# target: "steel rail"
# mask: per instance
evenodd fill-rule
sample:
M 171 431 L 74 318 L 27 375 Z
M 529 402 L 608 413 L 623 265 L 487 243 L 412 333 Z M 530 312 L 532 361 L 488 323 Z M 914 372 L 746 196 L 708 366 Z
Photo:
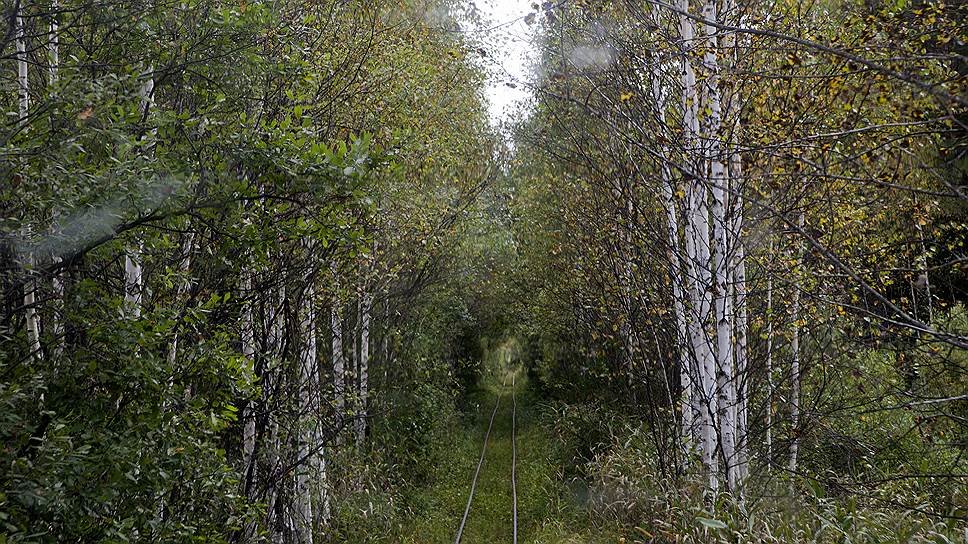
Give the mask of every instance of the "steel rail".
M 460 544 L 464 529 L 468 518 L 481 469 L 485 458 L 488 441 L 496 413 L 498 409 L 503 393 L 499 394 L 492 412 L 487 430 L 484 439 L 480 458 L 475 471 L 467 501 L 461 522 L 455 537 L 454 544 Z M 506 377 L 504 383 L 506 386 Z
M 516 487 L 516 404 L 515 379 L 512 375 L 512 454 L 511 477 L 512 498 L 513 510 L 513 544 L 517 544 L 518 526 L 517 496 Z

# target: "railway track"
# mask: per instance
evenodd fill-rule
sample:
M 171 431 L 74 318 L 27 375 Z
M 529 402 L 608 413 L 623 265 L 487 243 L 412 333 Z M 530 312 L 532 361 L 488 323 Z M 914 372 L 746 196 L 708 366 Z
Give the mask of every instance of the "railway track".
M 511 433 L 512 449 L 511 478 L 513 522 L 513 544 L 517 544 L 517 531 L 518 527 L 517 504 L 516 479 L 516 398 L 515 379 L 512 374 L 512 435 Z
M 498 396 L 490 417 L 487 430 L 484 437 L 480 458 L 475 470 L 462 519 L 456 533 L 454 543 L 460 544 L 472 506 L 482 467 L 486 456 L 488 443 L 499 406 L 504 395 L 503 390 L 506 386 L 507 379 L 505 378 L 501 392 Z M 517 544 L 517 519 L 516 462 L 516 402 L 515 379 L 512 375 L 512 387 L 511 391 L 512 409 L 511 418 L 512 422 L 511 429 L 512 455 L 510 476 L 512 495 L 512 503 L 513 543 Z

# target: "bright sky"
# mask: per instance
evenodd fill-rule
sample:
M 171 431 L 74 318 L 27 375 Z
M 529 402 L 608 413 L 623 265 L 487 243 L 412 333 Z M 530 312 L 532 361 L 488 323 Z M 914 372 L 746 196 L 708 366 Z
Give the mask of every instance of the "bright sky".
M 481 40 L 491 60 L 490 67 L 491 74 L 487 89 L 492 121 L 496 123 L 510 119 L 515 110 L 514 103 L 530 97 L 530 92 L 524 83 L 531 79 L 528 75 L 533 49 L 529 41 L 535 29 L 524 22 L 524 17 L 534 10 L 530 7 L 534 0 L 473 0 L 482 16 L 482 20 L 477 29 L 476 37 Z M 512 88 L 509 83 L 517 86 Z

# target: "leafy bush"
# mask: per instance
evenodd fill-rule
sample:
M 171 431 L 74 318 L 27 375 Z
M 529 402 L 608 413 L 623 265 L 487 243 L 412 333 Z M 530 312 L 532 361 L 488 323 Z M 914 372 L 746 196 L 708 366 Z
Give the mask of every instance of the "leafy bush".
M 892 510 L 876 497 L 824 497 L 821 488 L 807 486 L 807 493 L 783 480 L 751 484 L 745 501 L 736 502 L 723 495 L 713 502 L 703 492 L 704 486 L 699 476 L 665 476 L 657 474 L 654 449 L 650 446 L 646 426 L 612 425 L 610 429 L 611 441 L 594 448 L 595 454 L 581 468 L 587 495 L 584 505 L 591 523 L 622 528 L 632 542 L 668 543 L 752 543 L 767 542 L 784 543 L 803 542 L 832 543 L 904 543 L 961 542 L 964 524 L 930 517 L 912 509 Z M 578 450 L 586 447 L 578 437 L 594 416 L 581 415 L 596 410 L 583 406 L 551 406 L 545 413 L 572 459 L 579 457 Z

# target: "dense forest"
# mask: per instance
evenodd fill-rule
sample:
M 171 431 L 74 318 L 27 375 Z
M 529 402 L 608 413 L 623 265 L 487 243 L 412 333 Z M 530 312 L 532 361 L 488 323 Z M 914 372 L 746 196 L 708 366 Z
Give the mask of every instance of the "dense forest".
M 470 0 L 4 0 L 0 140 L 0 542 L 465 543 L 966 542 L 968 534 L 968 4 L 954 0 L 568 0 L 532 3 L 519 21 L 489 21 Z M 488 82 L 496 77 L 490 36 L 512 22 L 528 27 L 534 61 L 529 79 L 505 81 L 531 94 L 499 123 L 489 112 Z

